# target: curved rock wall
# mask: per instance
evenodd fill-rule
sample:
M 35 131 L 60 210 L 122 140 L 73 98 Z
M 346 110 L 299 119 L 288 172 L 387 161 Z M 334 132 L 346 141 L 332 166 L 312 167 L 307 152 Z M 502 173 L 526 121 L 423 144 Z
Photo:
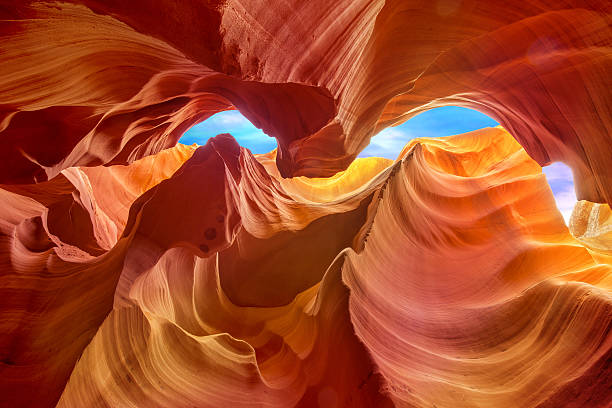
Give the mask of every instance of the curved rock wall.
M 50 406 L 61 395 L 59 406 L 365 406 L 515 406 L 555 406 L 555 400 L 590 401 L 603 407 L 609 399 L 609 355 L 612 344 L 609 247 L 603 237 L 606 220 L 589 215 L 586 230 L 577 240 L 566 229 L 540 168 L 503 128 L 492 128 L 443 139 L 418 139 L 410 143 L 395 163 L 384 159 L 361 159 L 332 179 L 283 179 L 265 170 L 271 155 L 254 156 L 223 134 L 198 149 L 182 145 L 124 167 L 70 169 L 51 181 L 27 187 L 5 186 L 4 238 L 7 270 L 3 275 L 4 393 L 13 405 Z M 61 202 L 70 207 L 73 225 L 60 220 L 65 211 L 50 211 Z M 117 202 L 96 200 L 111 191 Z M 572 226 L 576 234 L 582 221 L 575 213 Z M 56 379 L 27 392 L 49 375 Z M 162 167 L 178 170 L 168 178 Z M 105 232 L 124 229 L 118 238 Z M 77 240 L 70 233 L 82 231 Z
M 161 0 L 156 3 L 84 0 L 72 2 L 10 2 L 2 10 L 3 61 L 0 76 L 2 151 L 2 183 L 41 181 L 67 167 L 129 162 L 174 145 L 185 129 L 219 111 L 233 107 L 279 141 L 278 167 L 283 175 L 329 176 L 347 167 L 377 129 L 400 122 L 427 108 L 448 104 L 473 107 L 497 119 L 542 166 L 559 159 L 574 168 L 580 199 L 610 203 L 612 187 L 608 170 L 610 151 L 610 55 L 612 6 L 606 0 L 584 0 L 514 2 L 465 0 L 411 1 L 333 1 L 213 2 Z M 57 147 L 51 151 L 41 148 L 48 130 L 54 133 Z
M 0 8 L 0 407 L 216 407 L 220 406 L 329 407 L 606 407 L 610 405 L 612 333 L 610 209 L 612 198 L 610 124 L 612 52 L 611 7 L 607 1 L 284 1 L 82 1 L 59 2 L 5 1 Z M 378 158 L 354 159 L 376 131 L 401 122 L 426 109 L 448 104 L 472 107 L 492 116 L 504 126 L 441 139 L 417 139 L 409 143 L 396 161 Z M 254 156 L 227 134 L 217 135 L 202 147 L 176 144 L 182 133 L 192 125 L 226 109 L 236 109 L 280 143 L 277 151 Z M 567 230 L 539 166 L 559 159 L 572 166 L 580 199 Z

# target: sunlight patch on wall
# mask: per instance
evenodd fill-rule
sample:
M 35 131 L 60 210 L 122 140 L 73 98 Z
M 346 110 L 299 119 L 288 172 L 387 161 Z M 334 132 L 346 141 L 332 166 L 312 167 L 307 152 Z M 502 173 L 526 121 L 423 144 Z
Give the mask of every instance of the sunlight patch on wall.
M 493 127 L 499 125 L 496 121 L 482 113 L 471 109 L 453 106 L 447 106 L 433 109 L 422 113 L 412 118 L 399 126 L 387 128 L 372 138 L 370 144 L 362 151 L 358 157 L 383 157 L 391 159 L 395 159 L 404 146 L 412 139 L 419 137 L 441 137 L 459 134 L 487 127 Z M 229 133 L 234 136 L 240 145 L 249 149 L 256 154 L 269 152 L 277 147 L 276 139 L 268 136 L 261 130 L 257 128 L 237 110 L 219 112 L 188 130 L 178 142 L 185 144 L 205 144 L 208 139 L 222 133 Z M 553 163 L 543 169 L 555 197 L 557 205 L 567 224 L 571 215 L 576 200 L 571 169 L 562 163 Z

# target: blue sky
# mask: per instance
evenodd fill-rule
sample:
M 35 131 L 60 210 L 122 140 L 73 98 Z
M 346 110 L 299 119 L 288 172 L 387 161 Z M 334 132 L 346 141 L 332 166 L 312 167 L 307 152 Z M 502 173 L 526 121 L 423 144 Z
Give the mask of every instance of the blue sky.
M 370 145 L 363 150 L 359 157 L 386 157 L 394 160 L 407 142 L 412 139 L 419 137 L 440 137 L 454 135 L 488 127 L 498 126 L 498 122 L 487 116 L 475 110 L 452 106 L 429 110 L 418 115 L 398 126 L 386 128 L 371 139 Z
M 496 126 L 499 124 L 491 118 L 475 110 L 459 107 L 449 106 L 429 110 L 414 117 L 399 126 L 387 128 L 372 138 L 369 146 L 362 151 L 359 157 L 383 157 L 395 159 L 401 150 L 409 140 L 418 137 L 440 137 L 463 133 L 486 127 Z M 219 113 L 189 129 L 182 137 L 179 142 L 185 144 L 205 144 L 207 139 L 221 133 L 229 133 L 233 135 L 241 146 L 247 147 L 254 153 L 267 153 L 276 147 L 276 140 L 264 134 L 261 130 L 256 128 L 243 116 L 237 111 L 226 111 Z M 543 169 L 554 194 L 557 205 L 567 223 L 576 200 L 571 169 L 562 163 L 554 163 Z
M 277 147 L 276 139 L 268 136 L 250 122 L 238 110 L 220 112 L 214 115 L 205 121 L 195 125 L 183 134 L 179 142 L 185 144 L 191 144 L 196 143 L 201 145 L 205 144 L 208 139 L 222 133 L 230 133 L 238 142 L 242 146 L 248 148 L 254 153 L 267 153 Z

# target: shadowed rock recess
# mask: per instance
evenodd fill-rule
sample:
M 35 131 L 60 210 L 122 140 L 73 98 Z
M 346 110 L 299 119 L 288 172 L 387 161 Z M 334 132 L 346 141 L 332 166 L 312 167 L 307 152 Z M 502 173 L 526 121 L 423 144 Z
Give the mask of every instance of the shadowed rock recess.
M 326 407 L 509 408 L 608 407 L 612 406 L 612 5 L 609 0 L 379 0 L 184 0 L 75 0 L 66 2 L 2 0 L 0 10 L 0 407 Z M 474 108 L 494 118 L 501 126 L 444 138 L 411 140 L 395 161 L 381 158 L 354 159 L 378 131 L 444 104 Z M 185 130 L 220 111 L 236 109 L 278 142 L 278 150 L 255 156 L 227 134 L 216 135 L 203 146 L 176 144 Z M 567 229 L 540 167 L 559 160 L 573 168 L 578 200 Z

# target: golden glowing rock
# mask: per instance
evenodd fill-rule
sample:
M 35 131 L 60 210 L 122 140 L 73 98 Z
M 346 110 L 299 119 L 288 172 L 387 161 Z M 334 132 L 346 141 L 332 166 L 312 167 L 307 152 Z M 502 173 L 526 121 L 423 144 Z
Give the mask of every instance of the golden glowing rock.
M 402 0 L 174 1 L 73 0 L 58 2 L 2 1 L 0 21 L 0 407 L 370 407 L 507 408 L 609 407 L 612 402 L 612 211 L 612 111 L 612 10 L 607 0 L 529 1 L 444 0 L 420 2 Z M 441 139 L 414 139 L 395 161 L 380 158 L 354 159 L 375 133 L 430 108 L 449 104 L 477 108 L 503 125 Z M 217 135 L 201 147 L 175 144 L 187 128 L 227 109 L 236 109 L 278 141 L 278 150 L 255 157 L 228 134 Z M 575 172 L 579 201 L 567 229 L 539 165 L 564 160 Z
M 609 398 L 609 364 L 611 341 L 610 265 L 600 253 L 607 251 L 603 237 L 587 247 L 568 233 L 540 168 L 511 136 L 499 127 L 441 139 L 416 139 L 406 147 L 396 162 L 375 158 L 361 159 L 331 179 L 283 179 L 265 170 L 273 155 L 253 156 L 227 136 L 218 136 L 199 149 L 181 145 L 126 167 L 69 169 L 64 176 L 30 187 L 5 186 L 3 216 L 12 268 L 3 275 L 4 308 L 3 331 L 7 339 L 19 339 L 19 348 L 5 349 L 4 393 L 13 403 L 32 406 L 51 405 L 61 395 L 59 406 L 336 406 L 481 406 L 514 407 L 559 406 L 559 400 L 604 407 Z M 90 235 L 70 240 L 69 229 L 51 230 L 53 206 L 68 197 L 90 227 Z M 102 225 L 126 226 L 113 248 L 103 248 Z M 112 190 L 122 206 L 131 206 L 130 214 L 99 199 Z M 604 210 L 595 229 L 603 236 L 610 210 Z M 24 391 L 46 378 L 52 378 L 36 393 Z M 40 299 L 38 309 L 32 309 L 32 299 Z M 106 212 L 125 215 L 111 219 Z

